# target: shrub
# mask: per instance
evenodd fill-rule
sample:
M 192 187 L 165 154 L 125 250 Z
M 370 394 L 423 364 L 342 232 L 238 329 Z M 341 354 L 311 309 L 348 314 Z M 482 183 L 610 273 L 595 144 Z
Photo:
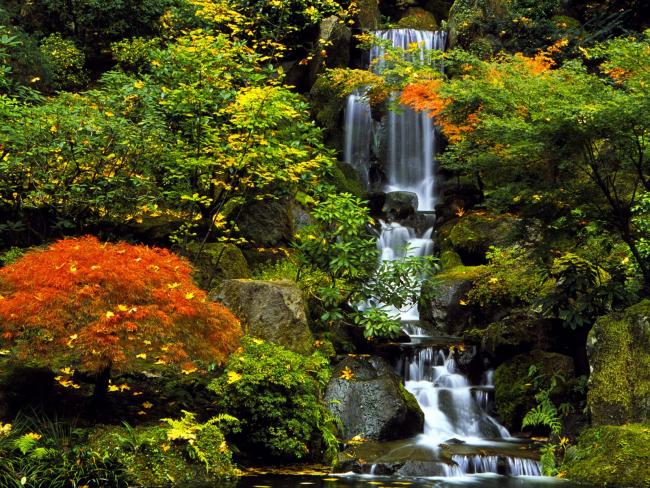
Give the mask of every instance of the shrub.
M 86 81 L 86 76 L 84 71 L 85 57 L 84 53 L 71 40 L 63 39 L 58 32 L 49 36 L 43 40 L 40 46 L 40 50 L 44 59 L 51 87 L 55 90 L 72 90 L 80 87 L 84 85 Z
M 327 360 L 318 352 L 308 357 L 287 350 L 280 346 L 249 337 L 243 340 L 243 349 L 230 357 L 224 374 L 209 386 L 217 395 L 217 403 L 220 408 L 241 421 L 241 432 L 233 436 L 233 442 L 242 450 L 253 457 L 288 461 L 308 458 L 319 459 L 323 450 L 330 458 L 336 451 L 338 446 L 333 433 L 334 425 L 333 419 L 320 400 L 322 388 L 326 385 L 330 375 Z
M 163 366 L 169 363 L 180 364 L 186 372 L 193 368 L 193 359 L 208 363 L 221 363 L 237 345 L 240 333 L 238 320 L 223 306 L 207 301 L 206 294 L 195 286 L 190 276 L 191 268 L 188 263 L 167 250 L 123 243 L 100 243 L 94 236 L 61 240 L 45 249 L 30 251 L 15 263 L 0 269 L 0 336 L 3 343 L 9 343 L 19 358 L 34 358 L 54 367 L 78 368 L 97 373 L 96 394 L 101 395 L 107 390 L 111 368 L 121 371 L 140 370 L 147 363 Z

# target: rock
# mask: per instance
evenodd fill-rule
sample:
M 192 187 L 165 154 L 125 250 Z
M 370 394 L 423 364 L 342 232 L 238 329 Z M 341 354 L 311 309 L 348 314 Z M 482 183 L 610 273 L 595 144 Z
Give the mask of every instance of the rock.
M 314 84 L 318 75 L 326 68 L 348 67 L 350 59 L 350 50 L 351 30 L 336 16 L 332 15 L 322 20 L 319 25 L 319 44 L 324 47 L 319 51 L 317 51 L 310 63 L 309 72 L 309 87 Z
M 237 218 L 237 223 L 242 235 L 247 239 L 260 246 L 271 247 L 291 242 L 292 234 L 291 218 L 289 214 L 289 206 L 286 201 L 278 200 L 272 200 L 270 201 L 259 201 L 253 202 L 244 207 Z
M 385 360 L 376 356 L 367 357 L 347 357 L 334 368 L 334 374 L 326 389 L 325 402 L 332 414 L 340 419 L 344 428 L 342 435 L 344 439 L 350 439 L 358 435 L 369 440 L 390 440 L 410 437 L 422 432 L 424 421 L 424 416 L 413 395 L 405 390 L 400 379 Z M 341 378 L 341 372 L 348 367 L 353 376 L 349 379 Z
M 500 247 L 507 247 L 515 243 L 518 237 L 520 220 L 510 215 L 495 215 L 482 212 L 470 212 L 441 226 L 438 232 L 438 236 L 441 241 L 443 250 L 451 248 L 458 253 L 465 265 L 485 264 L 486 254 L 491 246 Z
M 381 15 L 379 7 L 379 0 L 358 0 L 357 3 L 358 10 L 357 19 L 362 30 L 375 30 L 379 29 L 381 22 Z
M 365 190 L 363 182 L 361 177 L 353 167 L 345 163 L 337 161 L 336 165 L 331 168 L 329 178 L 339 191 L 349 193 L 356 196 L 362 196 Z
M 438 19 L 447 19 L 449 15 L 449 12 L 451 5 L 454 2 L 451 0 L 428 0 L 425 5 L 426 10 L 430 12 Z
M 291 206 L 290 213 L 292 220 L 292 224 L 293 228 L 297 231 L 303 228 L 312 224 L 313 222 L 311 217 L 307 210 L 303 206 L 296 202 Z
M 568 383 L 574 376 L 574 363 L 571 357 L 556 353 L 535 350 L 529 353 L 518 355 L 502 364 L 496 369 L 494 377 L 495 389 L 495 400 L 498 416 L 507 428 L 520 431 L 523 418 L 527 412 L 537 404 L 534 395 L 539 392 L 532 389 L 529 374 L 530 367 L 535 366 L 541 380 L 540 388 L 549 388 L 551 377 L 556 374 L 561 375 Z M 557 387 L 551 392 L 551 398 L 555 400 L 565 398 L 567 394 L 567 384 L 558 381 Z
M 588 429 L 581 433 L 575 448 L 571 448 L 572 455 L 564 457 L 565 461 L 560 468 L 560 472 L 565 472 L 567 478 L 596 486 L 639 487 L 650 487 L 650 424 L 627 424 L 622 426 L 601 426 Z
M 545 349 L 549 347 L 551 340 L 549 333 L 553 327 L 550 320 L 540 318 L 525 308 L 510 310 L 504 317 L 482 329 L 473 329 L 465 335 L 479 341 L 482 349 L 489 352 L 497 357 L 508 357 L 521 352 L 537 349 Z
M 480 275 L 485 267 L 479 266 L 472 267 L 460 265 L 444 271 L 434 276 L 433 282 L 426 285 L 433 288 L 432 298 L 427 301 L 421 300 L 419 306 L 420 317 L 424 320 L 433 322 L 439 332 L 449 335 L 461 335 L 469 325 L 472 311 L 466 304 L 468 293 L 472 287 L 474 282 Z
M 621 312 L 613 313 L 599 318 L 590 332 L 587 341 L 587 348 L 591 372 L 588 395 L 588 404 L 593 424 L 606 424 L 619 425 L 632 422 L 650 422 L 650 300 L 645 300 Z
M 224 281 L 219 292 L 211 295 L 211 299 L 219 299 L 235 313 L 242 321 L 243 329 L 245 333 L 280 345 L 292 351 L 304 354 L 312 353 L 314 340 L 308 325 L 304 301 L 301 291 L 292 281 L 265 281 L 237 279 Z
M 418 198 L 416 193 L 404 191 L 395 191 L 386 193 L 386 200 L 383 206 L 382 211 L 392 218 L 401 220 L 413 215 L 417 211 L 418 205 Z
M 450 48 L 459 45 L 464 48 L 469 49 L 475 39 L 479 38 L 484 36 L 492 22 L 502 19 L 508 12 L 504 0 L 455 0 L 449 11 L 448 26 Z
M 195 267 L 194 277 L 197 282 L 202 288 L 209 289 L 223 280 L 226 279 L 249 278 L 251 276 L 248 264 L 241 250 L 235 244 L 221 243 L 207 243 L 203 245 L 199 243 L 190 243 L 187 250 L 190 260 Z
M 399 28 L 435 31 L 438 27 L 437 21 L 434 15 L 430 12 L 420 7 L 411 7 L 406 10 L 404 14 L 397 24 Z

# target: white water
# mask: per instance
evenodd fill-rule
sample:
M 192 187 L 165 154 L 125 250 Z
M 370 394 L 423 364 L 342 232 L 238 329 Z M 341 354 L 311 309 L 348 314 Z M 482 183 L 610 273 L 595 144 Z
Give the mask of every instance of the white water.
M 497 441 L 510 438 L 509 431 L 489 415 L 490 393 L 493 388 L 492 371 L 485 372 L 481 385 L 472 385 L 459 368 L 452 350 L 431 347 L 413 348 L 412 354 L 401 359 L 398 369 L 403 375 L 406 389 L 414 395 L 424 413 L 425 420 L 424 431 L 415 441 L 432 452 L 433 462 L 439 462 L 442 476 L 455 477 L 478 473 L 496 473 L 500 471 L 513 476 L 540 476 L 540 467 L 537 461 L 502 455 L 452 455 L 453 465 L 439 458 L 443 444 L 453 439 L 457 443 L 494 449 Z M 399 111 L 390 110 L 384 132 L 387 155 L 385 171 L 387 182 L 384 191 L 410 191 L 418 194 L 419 210 L 434 210 L 436 189 L 435 170 L 436 133 L 433 122 L 427 113 L 418 113 L 403 107 Z M 357 169 L 369 185 L 368 170 L 372 156 L 372 148 L 379 146 L 374 140 L 375 132 L 368 102 L 361 92 L 349 97 L 346 113 L 345 161 Z M 377 245 L 383 262 L 395 261 L 411 256 L 429 256 L 433 252 L 432 229 L 419 236 L 413 229 L 395 222 L 383 224 Z M 416 43 L 421 47 L 408 56 L 417 61 L 426 63 L 427 50 L 444 49 L 447 33 L 418 31 L 409 28 L 375 32 L 375 36 L 390 42 L 393 46 L 405 49 Z M 416 304 L 410 304 L 399 310 L 393 309 L 388 312 L 405 322 L 404 331 L 414 339 L 427 339 L 427 332 L 422 328 L 409 322 L 420 320 Z M 371 69 L 379 73 L 387 67 L 384 47 L 375 47 L 370 53 Z M 421 277 L 414 277 L 409 287 L 421 288 Z M 370 471 L 375 474 L 377 465 L 373 465 Z
M 435 157 L 437 142 L 436 132 L 433 121 L 426 112 L 416 112 L 402 105 L 389 111 L 383 133 L 385 138 L 386 158 L 384 170 L 386 177 L 385 191 L 409 191 L 417 194 L 419 203 L 419 211 L 434 211 L 436 190 L 435 183 Z M 345 115 L 345 139 L 344 160 L 358 171 L 368 186 L 370 183 L 368 175 L 371 157 L 371 148 L 374 141 L 373 126 L 370 107 L 366 98 L 362 93 L 358 92 L 348 96 Z M 446 42 L 446 32 L 419 31 L 412 29 L 395 29 L 374 32 L 375 36 L 390 43 L 395 47 L 406 49 L 414 45 L 420 46 L 414 53 L 406 56 L 426 63 L 427 52 L 431 50 L 443 50 Z M 370 54 L 370 67 L 373 71 L 380 72 L 388 66 L 384 58 L 386 49 L 382 46 L 372 47 Z M 399 95 L 394 93 L 393 100 Z

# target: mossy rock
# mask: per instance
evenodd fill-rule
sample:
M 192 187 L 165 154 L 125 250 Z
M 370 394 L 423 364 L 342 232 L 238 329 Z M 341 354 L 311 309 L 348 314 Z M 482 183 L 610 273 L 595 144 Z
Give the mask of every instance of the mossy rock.
M 535 350 L 529 353 L 519 355 L 502 364 L 496 369 L 494 377 L 495 387 L 495 402 L 498 415 L 502 422 L 511 430 L 519 430 L 524 416 L 537 403 L 534 397 L 538 391 L 533 391 L 529 374 L 530 366 L 536 366 L 539 375 L 543 378 L 540 388 L 548 388 L 550 384 L 550 379 L 554 374 L 559 374 L 566 380 L 571 380 L 574 376 L 574 364 L 572 358 L 561 354 Z M 562 398 L 566 393 L 564 386 L 560 383 L 551 394 L 551 398 Z
M 497 356 L 505 354 L 512 355 L 515 351 L 520 352 L 537 348 L 544 348 L 548 346 L 550 341 L 548 334 L 550 326 L 545 319 L 541 319 L 525 309 L 511 310 L 506 316 L 499 320 L 491 323 L 485 328 L 472 329 L 465 334 L 467 338 L 480 343 L 482 348 Z
M 329 182 L 335 186 L 339 192 L 345 192 L 360 197 L 366 192 L 360 176 L 352 166 L 342 162 L 337 162 L 335 166 L 332 169 L 328 178 Z
M 449 249 L 442 252 L 440 256 L 440 264 L 442 267 L 443 271 L 451 269 L 457 267 L 462 267 L 462 261 L 458 253 Z
M 203 245 L 199 243 L 191 243 L 187 250 L 191 260 L 195 267 L 194 277 L 201 287 L 208 289 L 226 279 L 250 278 L 251 274 L 246 260 L 241 250 L 233 244 L 225 243 L 207 243 Z
M 380 27 L 381 21 L 381 15 L 379 7 L 379 0 L 358 0 L 356 3 L 358 10 L 357 19 L 362 30 L 376 30 Z
M 434 15 L 430 12 L 420 7 L 409 7 L 397 24 L 398 28 L 413 29 L 431 31 L 437 30 L 438 26 L 438 23 Z
M 256 246 L 273 247 L 290 243 L 293 238 L 293 231 L 292 218 L 290 214 L 291 201 L 284 199 L 278 200 L 253 201 L 244 206 L 238 214 L 236 221 L 240 231 L 241 235 Z
M 568 479 L 608 487 L 650 487 L 650 425 L 636 423 L 619 426 L 606 426 L 594 427 L 586 430 L 580 435 L 577 446 L 568 448 L 564 464 L 559 468 Z
M 556 26 L 560 29 L 570 31 L 574 31 L 579 32 L 582 28 L 581 22 L 574 18 L 564 15 L 554 15 L 551 19 Z
M 309 93 L 309 100 L 312 111 L 312 115 L 321 127 L 325 128 L 325 138 L 327 143 L 336 149 L 343 150 L 344 144 L 344 133 L 343 114 L 346 103 L 346 97 L 341 95 L 339 90 L 335 89 L 327 76 L 322 75 L 317 77 Z
M 441 240 L 443 249 L 453 249 L 461 258 L 465 265 L 482 264 L 486 262 L 486 254 L 491 246 L 500 247 L 508 247 L 516 242 L 519 231 L 519 219 L 509 215 L 496 215 L 483 212 L 471 212 L 462 217 L 447 222 L 440 227 L 438 235 Z
M 620 312 L 612 313 L 598 319 L 589 334 L 587 344 L 591 372 L 588 396 L 588 404 L 594 424 L 608 424 L 619 425 L 631 422 L 650 422 L 650 300 L 645 300 Z
M 434 276 L 431 282 L 426 282 L 425 286 L 432 289 L 431 298 L 427 300 L 420 300 L 419 311 L 422 319 L 433 323 L 438 332 L 451 335 L 461 335 L 469 325 L 471 317 L 471 309 L 466 305 L 468 293 L 471 289 L 475 280 L 480 276 L 485 268 L 484 266 L 469 266 L 457 265 Z M 448 255 L 446 259 L 450 262 L 455 260 L 453 255 Z
M 474 40 L 484 35 L 485 28 L 489 21 L 502 18 L 508 13 L 507 4 L 504 0 L 455 0 L 449 11 L 448 27 L 451 47 L 458 45 L 465 48 L 470 48 Z
M 217 482 L 221 486 L 230 486 L 229 481 L 235 477 L 235 470 L 232 460 L 232 455 L 225 442 L 224 436 L 216 425 L 210 425 L 198 432 L 194 443 L 205 457 L 204 461 L 197 459 L 192 446 L 186 440 L 169 441 L 166 428 L 158 426 L 140 426 L 127 429 L 122 426 L 107 426 L 101 427 L 91 434 L 89 440 L 90 447 L 98 453 L 112 457 L 124 467 L 129 481 L 129 486 L 146 488 L 153 487 L 189 487 L 212 486 Z

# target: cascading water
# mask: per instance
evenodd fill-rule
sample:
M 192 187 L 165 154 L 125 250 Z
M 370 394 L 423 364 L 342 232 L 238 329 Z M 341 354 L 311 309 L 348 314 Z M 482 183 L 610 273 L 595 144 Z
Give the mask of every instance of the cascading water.
M 404 379 L 406 389 L 414 395 L 424 413 L 425 419 L 424 432 L 413 440 L 413 445 L 426 450 L 431 471 L 428 475 L 449 477 L 480 473 L 497 473 L 514 476 L 539 476 L 541 469 L 537 461 L 516 456 L 518 445 L 505 428 L 489 415 L 491 392 L 493 388 L 492 371 L 485 371 L 481 385 L 472 385 L 456 361 L 457 353 L 454 349 L 457 339 L 441 346 L 438 339 L 431 337 L 419 319 L 417 306 L 411 305 L 401 310 L 391 310 L 392 315 L 401 317 L 404 331 L 412 338 L 410 347 L 398 363 L 397 369 Z M 404 109 L 397 112 L 390 111 L 383 134 L 387 155 L 384 170 L 387 181 L 384 189 L 390 191 L 410 191 L 418 194 L 419 210 L 433 210 L 435 203 L 435 129 L 429 115 Z M 345 159 L 367 179 L 372 149 L 380 145 L 374 142 L 375 131 L 368 103 L 361 92 L 350 96 L 347 107 Z M 383 223 L 378 243 L 382 261 L 395 261 L 410 256 L 425 256 L 433 254 L 432 229 L 419 236 L 410 228 L 395 222 Z M 419 56 L 419 62 L 426 62 L 427 50 L 444 48 L 447 34 L 440 32 L 427 32 L 408 29 L 375 32 L 379 38 L 392 42 L 393 46 L 407 49 L 417 42 L 421 47 L 420 51 L 411 49 L 409 56 Z M 377 47 L 370 52 L 371 70 L 380 71 L 386 67 L 383 58 L 385 48 Z M 420 281 L 416 278 L 412 286 L 420 287 Z M 376 474 L 376 464 L 370 468 L 370 473 Z
M 420 211 L 433 211 L 435 206 L 435 156 L 437 144 L 436 130 L 432 120 L 427 113 L 414 111 L 401 105 L 398 110 L 390 110 L 384 128 L 385 161 L 384 170 L 386 178 L 384 191 L 409 191 L 417 194 Z M 345 124 L 345 162 L 357 169 L 369 185 L 368 174 L 373 144 L 373 124 L 369 103 L 362 93 L 358 92 L 349 96 L 346 107 Z M 433 32 L 410 29 L 394 29 L 374 32 L 375 36 L 384 41 L 390 41 L 394 47 L 407 49 L 414 45 L 419 46 L 419 50 L 409 56 L 425 63 L 427 54 L 431 50 L 444 50 L 447 36 L 445 32 Z M 385 46 L 373 47 L 370 53 L 370 67 L 373 71 L 380 72 L 387 66 L 384 60 Z

